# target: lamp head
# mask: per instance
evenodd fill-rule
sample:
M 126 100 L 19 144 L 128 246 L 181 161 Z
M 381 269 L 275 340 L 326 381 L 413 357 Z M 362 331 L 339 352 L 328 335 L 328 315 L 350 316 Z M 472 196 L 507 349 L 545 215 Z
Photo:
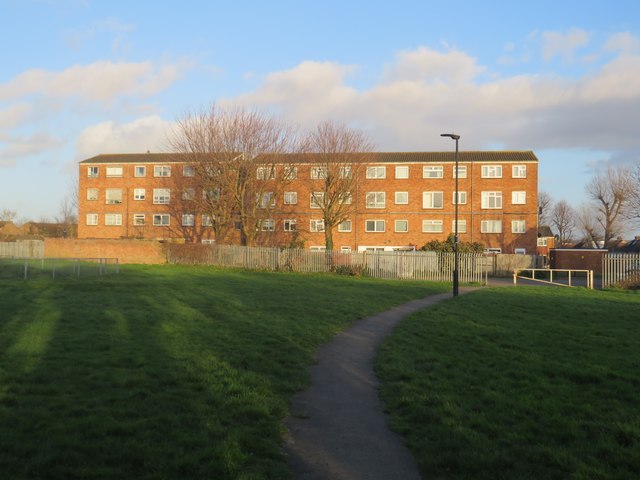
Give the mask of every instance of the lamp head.
M 460 135 L 455 134 L 451 133 L 444 133 L 440 135 L 443 137 L 449 137 L 455 140 L 459 140 L 460 136 Z

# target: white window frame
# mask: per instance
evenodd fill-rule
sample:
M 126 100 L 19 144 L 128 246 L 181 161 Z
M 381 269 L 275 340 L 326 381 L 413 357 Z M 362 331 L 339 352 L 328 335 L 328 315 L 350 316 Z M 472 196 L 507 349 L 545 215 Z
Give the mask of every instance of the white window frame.
M 366 208 L 373 209 L 384 209 L 386 205 L 386 192 L 366 192 Z
M 326 167 L 311 167 L 310 172 L 310 178 L 314 180 L 323 180 L 327 178 L 328 174 L 328 172 Z
M 338 225 L 338 232 L 346 232 L 344 233 L 352 232 L 352 220 L 348 219 L 341 222 Z
M 106 169 L 106 177 L 122 177 L 123 175 L 123 167 L 121 166 L 107 166 Z
M 182 218 L 181 225 L 183 226 L 190 227 L 194 227 L 195 225 L 195 214 L 184 213 L 182 214 Z
M 275 179 L 276 173 L 276 166 L 260 166 L 256 168 L 256 179 L 261 180 L 271 180 Z
M 526 178 L 527 176 L 527 166 L 525 165 L 513 165 L 512 168 L 512 178 Z
M 284 179 L 287 180 L 292 180 L 297 179 L 297 167 L 295 166 L 288 166 L 284 167 Z
M 86 225 L 91 226 L 96 226 L 100 223 L 98 223 L 99 218 L 99 214 L 95 213 L 90 213 L 86 214 Z
M 512 204 L 515 205 L 525 205 L 526 203 L 526 191 L 513 191 L 512 194 Z
M 386 178 L 386 166 L 367 166 L 365 176 L 368 179 L 382 179 Z
M 352 251 L 352 247 L 350 246 L 341 246 L 340 251 L 342 253 L 351 253 Z
M 169 226 L 170 224 L 170 215 L 168 214 L 153 214 L 153 220 L 152 222 L 154 226 Z
M 314 192 L 310 193 L 310 208 L 313 209 L 320 209 L 324 207 L 325 193 L 326 192 Z
M 260 222 L 260 230 L 264 232 L 271 232 L 275 231 L 275 223 L 276 225 L 275 219 L 262 219 Z
M 443 233 L 444 229 L 443 221 L 435 219 L 424 219 L 422 222 L 422 233 Z
M 434 179 L 443 178 L 444 174 L 444 167 L 441 165 L 427 165 L 423 167 L 423 179 Z
M 122 189 L 116 188 L 105 189 L 105 204 L 111 205 L 115 205 L 122 204 Z
M 511 223 L 511 232 L 515 234 L 522 234 L 526 233 L 526 221 L 524 220 L 512 220 Z
M 183 189 L 182 194 L 182 200 L 187 201 L 191 201 L 195 200 L 195 188 L 191 187 L 188 187 Z
M 408 179 L 409 177 L 409 166 L 396 166 L 395 169 L 395 178 L 398 179 Z
M 460 219 L 458 222 L 458 233 L 466 233 L 467 231 L 467 223 L 466 219 Z M 456 221 L 454 219 L 452 222 L 452 232 L 455 232 Z
M 87 190 L 87 201 L 97 201 L 99 198 L 99 189 L 95 188 L 90 188 L 88 189 Z
M 213 227 L 213 220 L 211 215 L 207 214 L 202 214 L 201 219 L 201 225 L 204 227 Z
M 409 225 L 408 220 L 404 219 L 399 219 L 394 221 L 394 231 L 397 233 L 408 233 L 409 229 Z M 404 225 L 404 229 L 400 228 L 399 229 L 399 225 Z
M 183 177 L 195 177 L 196 173 L 196 169 L 195 166 L 191 165 L 184 165 L 183 168 L 182 173 Z
M 146 166 L 134 166 L 134 177 L 140 178 L 145 177 L 146 177 Z
M 481 191 L 481 209 L 503 209 L 503 200 L 501 191 Z
M 133 197 L 134 201 L 142 201 L 146 199 L 146 190 L 143 188 L 135 188 Z
M 370 220 L 365 220 L 365 232 L 372 233 L 384 233 L 386 230 L 386 220 L 378 220 L 372 219 Z
M 98 178 L 99 176 L 99 167 L 97 166 L 91 166 L 87 167 L 87 177 L 90 178 Z
M 465 165 L 458 165 L 458 172 L 456 172 L 456 168 L 454 164 L 453 171 L 453 178 L 455 179 L 456 177 L 461 179 L 467 178 L 467 166 Z M 459 173 L 459 176 L 457 177 L 457 173 Z
M 157 189 L 153 189 L 153 204 L 169 204 L 171 197 L 170 189 L 166 188 L 159 188 Z
M 310 232 L 317 233 L 326 231 L 325 230 L 325 228 L 324 219 L 311 219 L 310 222 Z
M 171 166 L 169 165 L 157 165 L 155 166 L 154 167 L 154 177 L 170 177 L 171 175 Z
M 409 196 L 407 191 L 397 191 L 394 196 L 395 204 L 401 205 L 405 205 L 409 203 L 408 199 L 408 195 Z
M 283 201 L 284 205 L 293 205 L 297 204 L 297 192 L 293 191 L 288 191 L 290 192 L 284 192 Z
M 482 165 L 481 170 L 481 178 L 502 178 L 502 165 Z
M 481 233 L 490 234 L 497 234 L 502 233 L 502 220 L 481 220 Z
M 287 232 L 293 232 L 297 231 L 297 220 L 295 219 L 284 219 L 283 222 L 283 230 Z
M 339 202 L 342 206 L 342 204 L 351 205 L 353 202 L 353 197 L 351 192 L 340 192 L 339 195 Z
M 462 205 L 467 204 L 467 192 L 465 191 L 458 191 L 458 196 L 460 200 L 459 204 Z M 456 194 L 455 189 L 452 193 L 452 204 L 456 206 Z
M 442 191 L 424 191 L 423 194 L 423 209 L 440 209 L 444 208 L 444 204 L 443 193 Z
M 132 224 L 135 226 L 144 226 L 146 223 L 146 218 L 145 214 L 133 214 L 132 220 Z
M 344 166 L 341 166 L 339 170 L 339 178 L 344 179 L 351 179 L 353 174 L 353 170 L 352 166 L 348 165 Z
M 105 221 L 104 225 L 107 226 L 121 226 L 122 224 L 122 214 L 118 213 L 106 213 L 105 216 Z

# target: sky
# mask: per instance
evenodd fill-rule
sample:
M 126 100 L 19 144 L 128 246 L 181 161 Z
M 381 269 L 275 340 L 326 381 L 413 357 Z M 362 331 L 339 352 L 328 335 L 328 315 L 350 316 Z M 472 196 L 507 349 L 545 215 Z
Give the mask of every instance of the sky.
M 0 209 L 16 210 L 19 220 L 54 219 L 73 187 L 80 161 L 102 153 L 167 152 L 167 139 L 175 122 L 189 112 L 212 105 L 241 105 L 279 115 L 302 128 L 312 128 L 323 120 L 334 120 L 364 130 L 379 151 L 449 151 L 455 145 L 439 133 L 459 133 L 461 150 L 533 150 L 539 159 L 539 189 L 577 206 L 586 200 L 583 188 L 596 171 L 610 164 L 640 162 L 640 4 L 637 0 L 441 1 L 338 1 L 94 0 L 0 0 L 0 41 L 3 46 L 0 67 Z

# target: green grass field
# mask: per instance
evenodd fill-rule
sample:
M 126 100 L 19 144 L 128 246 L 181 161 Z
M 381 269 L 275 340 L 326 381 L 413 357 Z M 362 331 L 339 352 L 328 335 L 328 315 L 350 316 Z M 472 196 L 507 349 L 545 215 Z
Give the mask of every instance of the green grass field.
M 418 313 L 405 320 L 384 344 L 376 361 L 376 367 L 382 381 L 382 397 L 391 415 L 394 428 L 405 436 L 425 479 L 545 479 L 640 479 L 640 294 L 619 291 L 593 291 L 547 287 L 517 287 L 475 292 Z
M 325 275 L 305 275 L 213 270 L 199 267 L 122 267 L 119 275 L 87 278 L 0 280 L 0 479 L 242 479 L 287 478 L 288 474 L 281 450 L 282 420 L 287 413 L 290 396 L 308 385 L 307 368 L 318 345 L 354 321 L 397 304 L 448 289 L 446 285 L 413 282 L 403 283 Z

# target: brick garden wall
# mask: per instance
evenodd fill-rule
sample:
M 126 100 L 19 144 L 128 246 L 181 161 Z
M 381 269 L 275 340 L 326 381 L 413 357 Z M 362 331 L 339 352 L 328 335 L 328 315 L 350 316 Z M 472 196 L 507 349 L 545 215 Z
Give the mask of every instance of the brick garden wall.
M 148 240 L 141 240 L 71 239 L 47 238 L 45 242 L 45 257 L 52 258 L 118 258 L 119 263 L 142 264 L 166 264 L 166 256 L 164 244 L 156 241 Z
M 575 250 L 571 249 L 551 249 L 550 254 L 551 269 L 570 269 L 593 270 L 595 275 L 602 275 L 602 256 L 609 251 L 600 249 Z

